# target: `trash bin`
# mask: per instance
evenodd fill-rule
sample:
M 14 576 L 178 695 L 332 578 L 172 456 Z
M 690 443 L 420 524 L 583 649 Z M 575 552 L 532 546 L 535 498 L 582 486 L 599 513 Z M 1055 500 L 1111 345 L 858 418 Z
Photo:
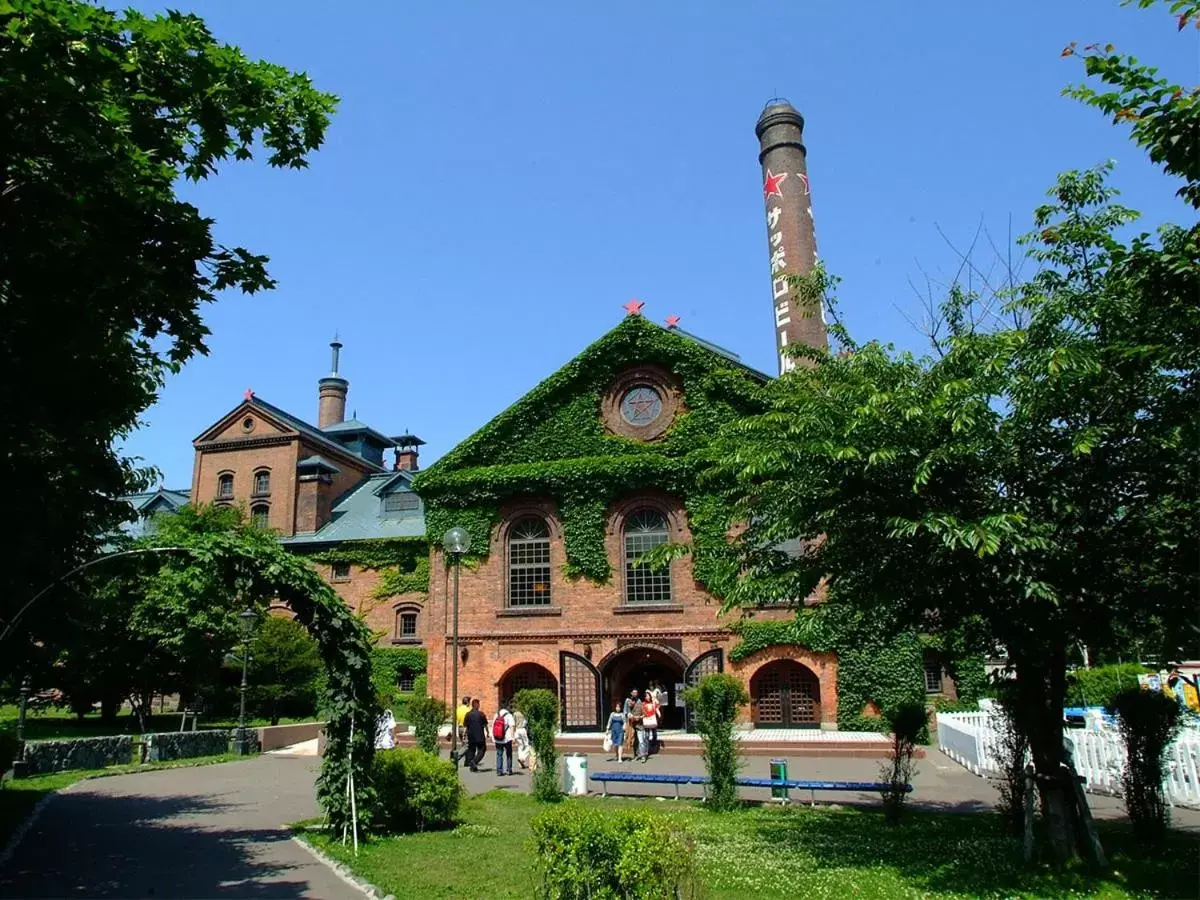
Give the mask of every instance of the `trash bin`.
M 788 777 L 787 763 L 786 759 L 771 759 L 769 762 L 769 778 L 773 781 L 786 781 Z M 773 799 L 787 800 L 789 796 L 787 786 L 771 787 L 771 795 Z
M 569 795 L 580 796 L 588 794 L 587 780 L 588 766 L 586 753 L 570 753 L 565 755 L 564 776 L 564 791 Z

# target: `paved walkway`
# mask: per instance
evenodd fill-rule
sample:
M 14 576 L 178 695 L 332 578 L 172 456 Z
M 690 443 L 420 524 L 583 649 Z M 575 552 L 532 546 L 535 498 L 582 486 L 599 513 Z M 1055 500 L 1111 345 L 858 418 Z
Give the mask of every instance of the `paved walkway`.
M 85 781 L 52 798 L 0 874 L 0 897 L 315 898 L 322 900 L 363 900 L 363 896 L 291 839 L 285 824 L 319 815 L 313 787 L 319 759 L 272 755 L 249 761 L 133 774 Z
M 926 758 L 918 760 L 911 803 L 914 807 L 932 810 L 968 812 L 992 809 L 1000 798 L 993 781 L 974 775 L 933 747 L 926 747 Z M 791 779 L 833 781 L 878 781 L 883 760 L 839 757 L 785 757 L 788 762 L 788 774 Z M 588 772 L 612 771 L 687 774 L 705 774 L 701 757 L 676 754 L 651 757 L 647 763 L 633 762 L 618 763 L 607 753 L 588 754 Z M 475 774 L 463 769 L 463 780 L 472 794 L 494 789 L 529 790 L 530 776 L 517 766 L 515 776 L 496 777 L 495 754 L 490 748 L 481 763 L 485 770 Z M 823 791 L 816 794 L 817 803 L 834 803 L 850 805 L 879 805 L 878 794 Z M 1118 798 L 1089 794 L 1087 799 L 1096 818 L 1124 818 L 1123 802 Z M 675 790 L 672 786 L 610 783 L 609 794 L 636 796 L 665 796 Z M 1177 807 L 1172 813 L 1174 826 L 1200 833 L 1200 811 Z M 767 757 L 747 757 L 741 774 L 750 777 L 770 777 Z M 751 800 L 770 800 L 770 789 L 742 789 L 740 795 Z M 698 786 L 681 786 L 682 797 L 701 797 L 702 789 Z M 794 802 L 809 802 L 809 792 L 794 791 L 791 796 Z M 595 792 L 602 790 L 598 782 L 589 782 L 589 788 Z

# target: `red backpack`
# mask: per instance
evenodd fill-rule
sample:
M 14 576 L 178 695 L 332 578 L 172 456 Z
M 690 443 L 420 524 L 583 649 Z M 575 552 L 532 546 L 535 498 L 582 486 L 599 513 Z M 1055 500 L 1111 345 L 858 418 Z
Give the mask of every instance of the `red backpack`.
M 504 716 L 498 715 L 493 723 L 493 736 L 495 740 L 500 741 L 504 740 L 506 732 L 506 722 Z

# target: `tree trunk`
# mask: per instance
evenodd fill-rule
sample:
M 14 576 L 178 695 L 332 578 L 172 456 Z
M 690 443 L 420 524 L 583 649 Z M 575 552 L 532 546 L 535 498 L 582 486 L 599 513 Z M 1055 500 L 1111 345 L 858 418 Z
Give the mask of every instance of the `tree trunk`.
M 121 702 L 119 697 L 102 697 L 100 702 L 101 706 L 100 715 L 101 721 L 107 724 L 115 723 Z
M 1077 811 L 1073 770 L 1068 766 L 1064 745 L 1063 706 L 1065 695 L 1065 645 L 1061 644 L 1044 656 L 1017 660 L 1015 665 L 1020 712 L 1025 717 L 1042 809 L 1052 853 L 1057 861 L 1064 862 L 1076 856 L 1080 848 L 1092 857 Z

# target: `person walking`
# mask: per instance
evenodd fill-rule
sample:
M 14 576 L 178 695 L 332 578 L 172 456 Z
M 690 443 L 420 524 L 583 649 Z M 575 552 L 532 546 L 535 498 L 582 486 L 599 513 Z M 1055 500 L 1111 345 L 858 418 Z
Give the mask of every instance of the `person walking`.
M 492 727 L 497 759 L 496 771 L 498 776 L 512 775 L 513 747 L 513 738 L 515 730 L 515 720 L 512 714 L 506 708 L 502 707 L 493 721 Z M 507 759 L 507 772 L 505 765 Z
M 469 696 L 463 696 L 460 703 L 456 708 L 454 726 L 456 739 L 454 743 L 457 747 L 457 759 L 455 759 L 452 752 L 452 759 L 456 764 L 460 761 L 466 759 L 466 741 L 464 721 L 466 715 L 470 710 L 470 700 Z
M 519 765 L 524 769 L 529 768 L 531 746 L 529 740 L 526 717 L 522 712 L 515 712 L 514 719 L 513 749 Z
M 618 701 L 609 717 L 606 727 L 610 745 L 616 754 L 616 760 L 620 763 L 624 761 L 625 726 L 625 716 L 622 703 Z
M 466 762 L 471 772 L 479 772 L 478 766 L 486 751 L 486 740 L 487 718 L 480 708 L 478 698 L 472 700 L 470 708 L 464 717 L 464 724 L 466 735 Z
M 647 691 L 647 695 L 642 704 L 642 727 L 639 736 L 639 754 L 644 764 L 647 760 L 653 743 L 657 739 L 658 717 L 658 707 L 654 699 L 654 691 Z

